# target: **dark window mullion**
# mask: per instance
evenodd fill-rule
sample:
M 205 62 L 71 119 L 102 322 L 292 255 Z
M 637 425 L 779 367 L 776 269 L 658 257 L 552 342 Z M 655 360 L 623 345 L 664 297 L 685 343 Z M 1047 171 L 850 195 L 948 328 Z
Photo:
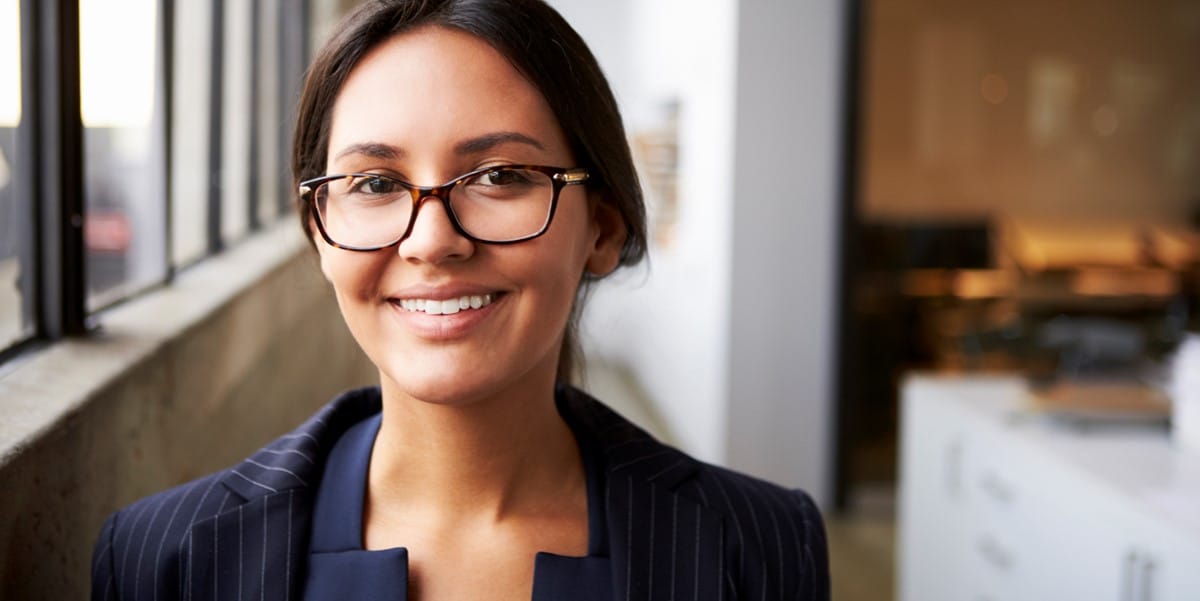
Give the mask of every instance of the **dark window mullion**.
M 22 3 L 24 33 L 33 33 L 36 43 L 25 46 L 34 52 L 23 64 L 35 66 L 23 99 L 33 131 L 26 139 L 33 177 L 30 181 L 39 226 L 37 282 L 40 335 L 49 338 L 86 333 L 86 272 L 84 238 L 84 156 L 80 93 L 79 18 L 78 0 L 53 0 Z
M 259 189 L 261 175 L 259 121 L 261 116 L 259 112 L 260 93 L 259 82 L 261 70 L 261 50 L 262 0 L 247 0 L 252 2 L 251 13 L 250 67 L 249 74 L 249 137 L 248 162 L 250 166 L 247 179 L 248 193 L 247 197 L 248 227 L 251 232 L 261 228 Z
M 174 227 L 173 205 L 171 197 L 173 186 L 173 168 L 174 87 L 175 1 L 171 0 L 159 0 L 160 27 L 159 32 L 160 55 L 160 76 L 158 83 L 161 105 L 162 122 L 161 153 L 162 160 L 161 167 L 163 171 L 161 197 L 165 207 L 163 225 L 165 234 L 163 238 L 163 252 L 166 259 L 166 281 L 170 282 L 174 277 L 176 262 L 173 251 Z
M 207 252 L 213 255 L 223 249 L 222 226 L 222 146 L 224 71 L 223 59 L 224 35 L 224 0 L 212 0 L 211 73 L 209 107 L 210 114 L 209 133 L 209 150 L 208 161 L 209 185 L 207 213 Z

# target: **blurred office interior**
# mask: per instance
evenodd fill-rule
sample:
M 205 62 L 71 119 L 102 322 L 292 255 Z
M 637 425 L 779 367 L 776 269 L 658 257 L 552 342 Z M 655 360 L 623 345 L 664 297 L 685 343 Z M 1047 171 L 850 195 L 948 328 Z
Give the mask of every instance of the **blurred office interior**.
M 658 435 L 697 457 L 812 492 L 828 517 L 836 599 L 1071 598 L 1175 599 L 1198 591 L 1180 566 L 1200 561 L 1199 463 L 1171 434 L 1173 356 L 1200 328 L 1200 3 L 1195 0 L 1015 0 L 1003 3 L 938 0 L 549 0 L 586 38 L 620 101 L 648 200 L 652 241 L 649 263 L 599 283 L 588 294 L 582 333 L 588 360 L 583 385 Z M 91 540 L 105 514 L 135 498 L 222 467 L 293 426 L 340 389 L 371 382 L 373 373 L 348 338 L 292 216 L 288 151 L 293 105 L 306 61 L 351 0 L 0 0 L 0 489 L 0 587 L 21 592 L 46 584 L 63 599 L 85 591 Z M 1027 529 L 1079 541 L 1066 516 L 1086 506 L 1123 527 L 1075 563 L 1031 577 L 1040 557 L 1012 538 Z M 1096 596 L 1078 596 L 1074 578 L 1105 573 Z M 227 443 L 207 454 L 195 451 L 219 432 Z M 1083 542 L 1045 548 L 1071 556 Z

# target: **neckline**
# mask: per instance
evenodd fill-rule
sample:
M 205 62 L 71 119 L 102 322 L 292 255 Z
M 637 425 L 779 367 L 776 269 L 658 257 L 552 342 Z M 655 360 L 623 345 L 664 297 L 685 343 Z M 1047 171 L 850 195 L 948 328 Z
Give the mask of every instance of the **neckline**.
M 363 543 L 363 511 L 371 453 L 382 422 L 382 411 L 370 415 L 344 432 L 328 454 L 314 504 L 310 552 L 365 551 Z M 604 503 L 605 477 L 601 452 L 593 433 L 577 421 L 571 413 L 560 388 L 555 394 L 556 408 L 573 433 L 584 469 L 588 518 L 587 557 L 608 557 L 608 546 Z M 556 555 L 542 550 L 542 554 Z

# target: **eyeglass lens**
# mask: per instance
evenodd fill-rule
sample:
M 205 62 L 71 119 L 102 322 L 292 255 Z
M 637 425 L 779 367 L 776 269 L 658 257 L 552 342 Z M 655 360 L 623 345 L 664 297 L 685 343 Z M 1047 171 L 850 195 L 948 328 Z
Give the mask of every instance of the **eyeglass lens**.
M 551 176 L 540 171 L 506 167 L 479 173 L 457 182 L 449 192 L 450 210 L 460 226 L 472 237 L 486 242 L 504 242 L 522 239 L 540 233 L 547 223 L 554 198 L 554 183 Z M 349 175 L 323 183 L 315 192 L 318 217 L 330 238 L 339 244 L 356 247 L 386 246 L 398 240 L 408 228 L 414 206 L 412 189 L 401 181 L 381 175 Z

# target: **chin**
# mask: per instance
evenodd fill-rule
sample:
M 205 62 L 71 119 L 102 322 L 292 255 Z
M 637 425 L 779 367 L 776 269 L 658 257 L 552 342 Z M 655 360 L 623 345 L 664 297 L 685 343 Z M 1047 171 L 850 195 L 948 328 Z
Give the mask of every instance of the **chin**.
M 390 389 L 393 396 L 404 397 L 431 404 L 447 406 L 466 406 L 516 394 L 523 398 L 538 394 L 538 390 L 544 389 L 548 394 L 552 394 L 555 376 L 554 365 L 512 366 L 506 368 L 484 360 L 456 362 L 438 366 L 426 364 L 418 365 L 409 364 L 403 369 L 380 369 L 380 376 L 386 393 Z M 497 369 L 487 372 L 475 367 L 481 363 Z
M 503 383 L 469 368 L 447 369 L 433 369 L 429 366 L 410 366 L 403 369 L 381 369 L 381 377 L 385 390 L 390 389 L 393 394 L 431 404 L 451 406 L 462 406 L 481 401 L 496 394 L 505 387 Z

